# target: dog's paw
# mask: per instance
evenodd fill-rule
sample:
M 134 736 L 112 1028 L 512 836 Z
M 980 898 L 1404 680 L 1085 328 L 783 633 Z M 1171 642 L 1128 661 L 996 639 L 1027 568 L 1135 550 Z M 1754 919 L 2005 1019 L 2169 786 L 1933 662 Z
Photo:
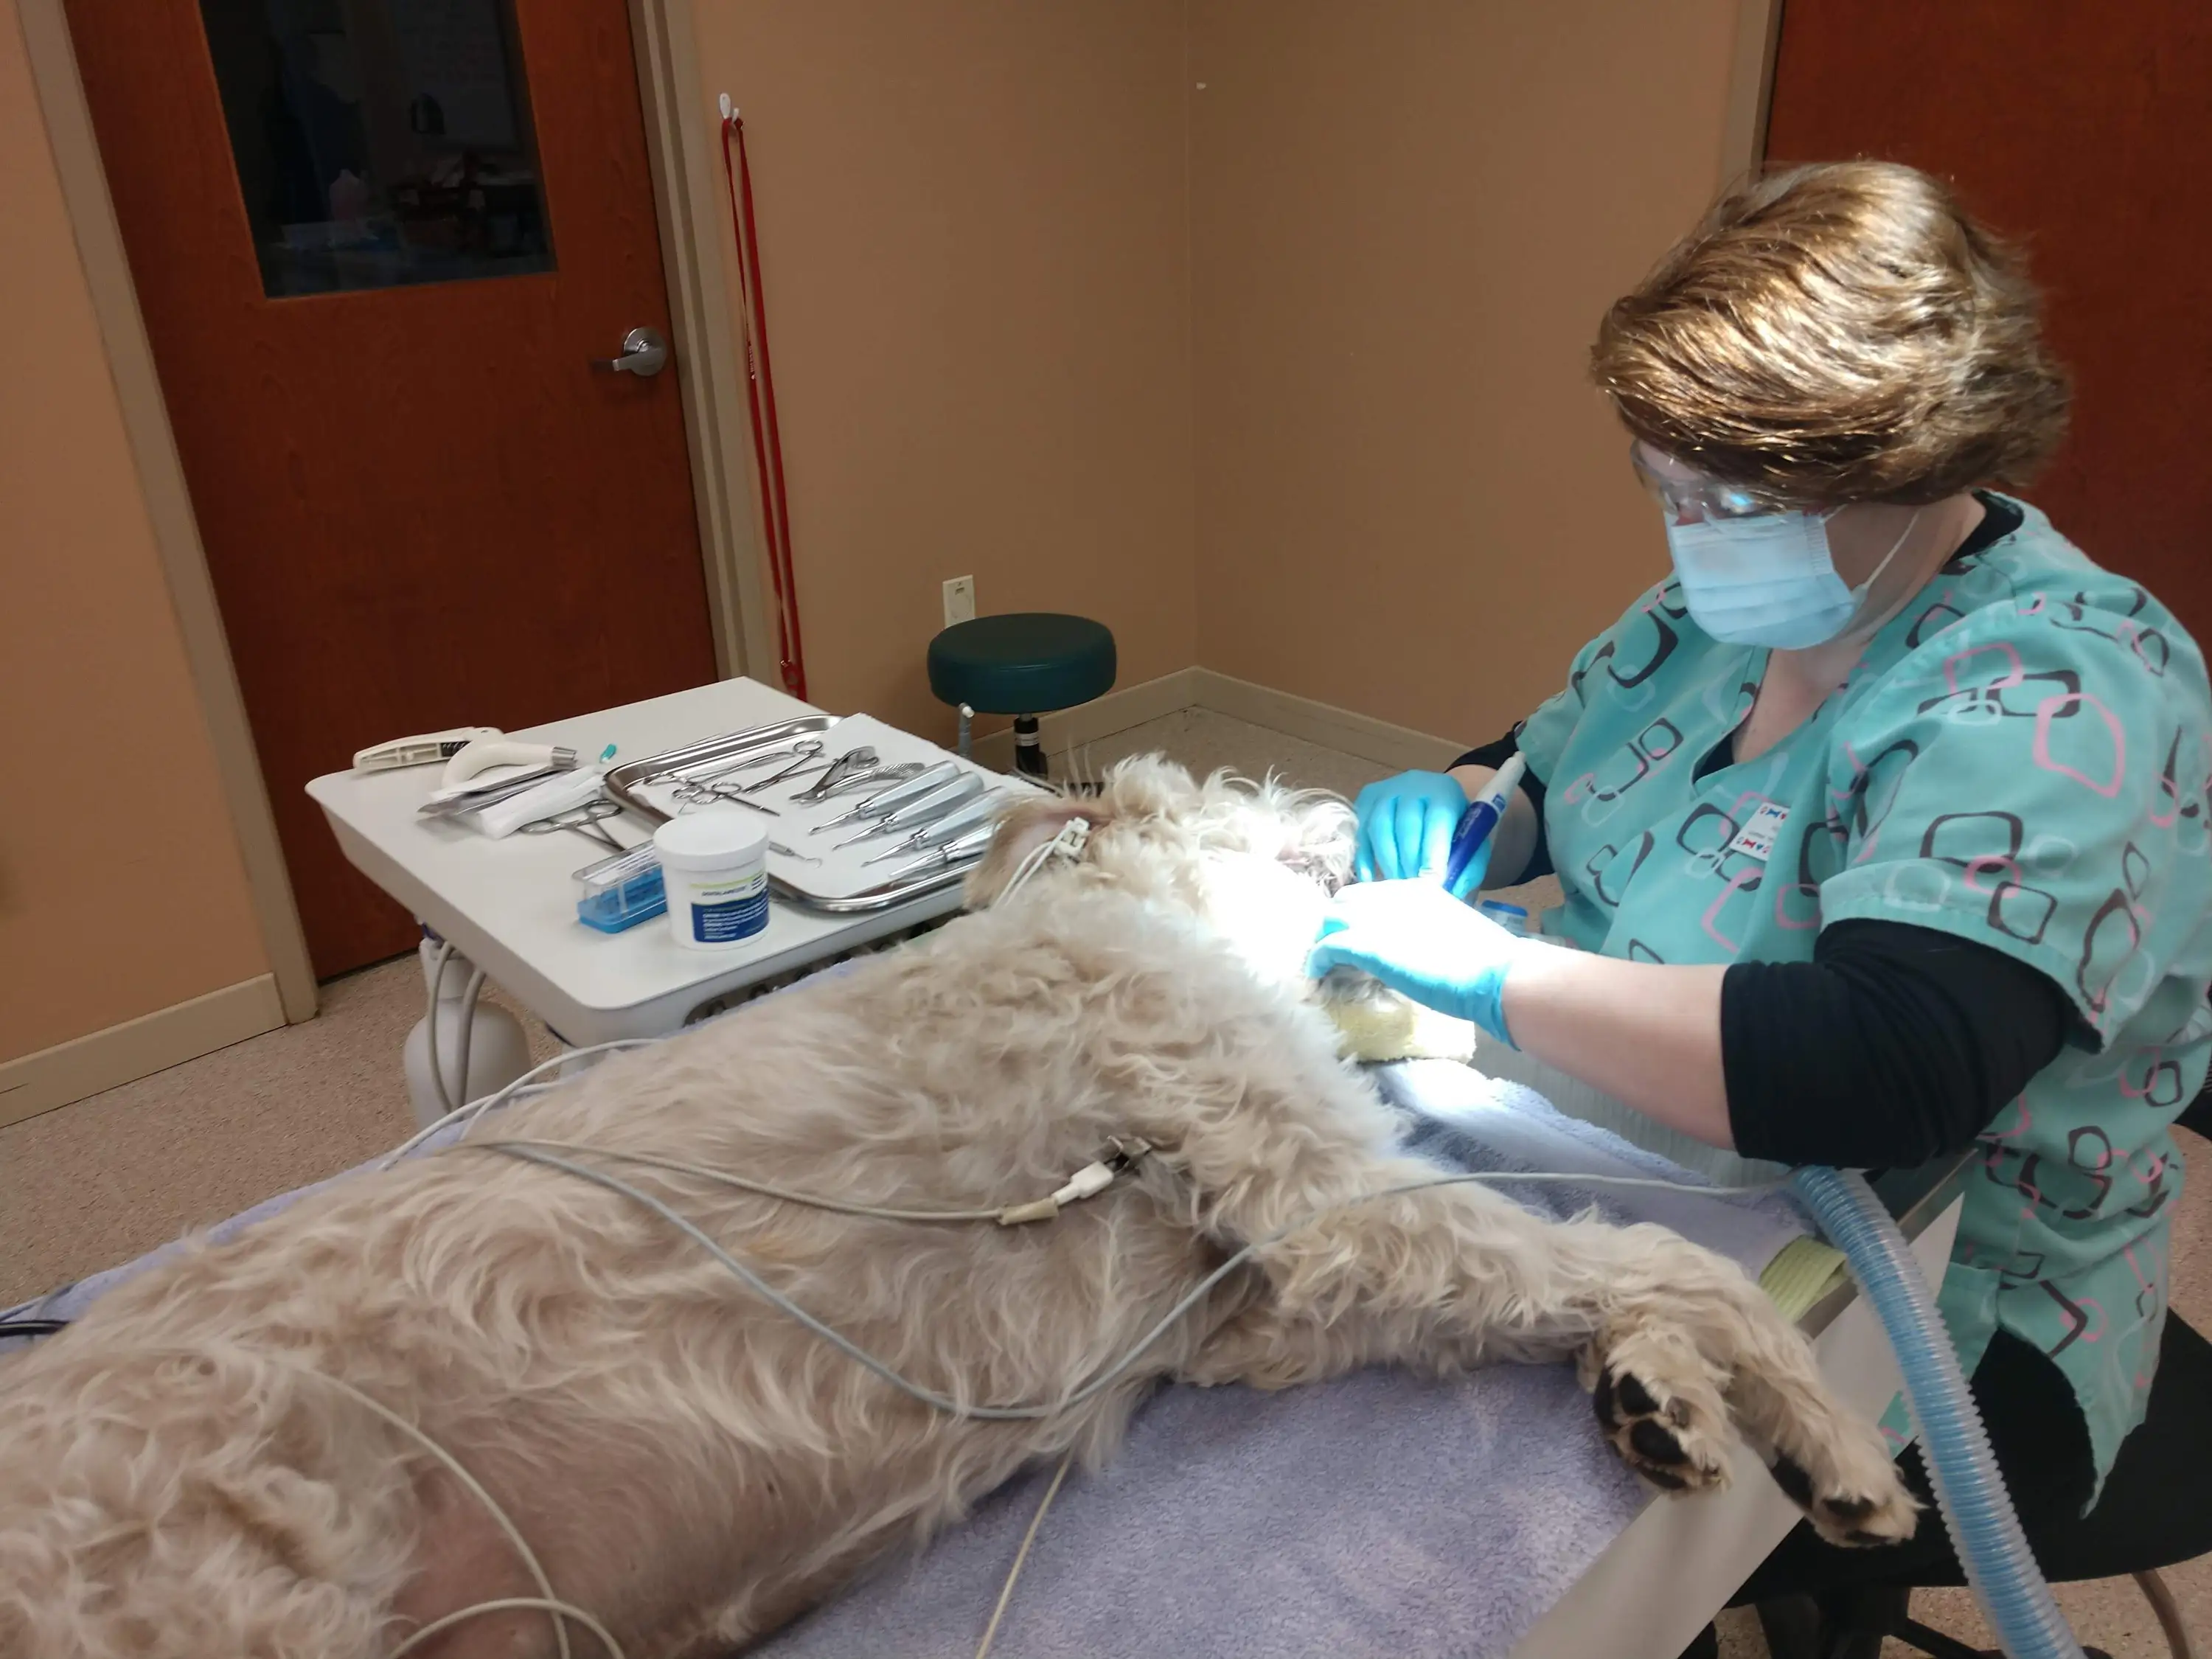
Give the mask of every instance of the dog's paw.
M 1700 1370 L 1684 1368 L 1665 1342 L 1632 1335 L 1625 1340 L 1585 1351 L 1581 1368 L 1601 1431 L 1623 1461 L 1646 1480 L 1668 1492 L 1714 1490 L 1729 1484 L 1728 1426 L 1724 1407 Z
M 1922 1507 L 1906 1487 L 1877 1431 L 1857 1423 L 1848 1423 L 1832 1443 L 1771 1452 L 1768 1468 L 1778 1486 L 1807 1516 L 1821 1538 L 1834 1546 L 1870 1547 L 1901 1542 L 1915 1535 Z

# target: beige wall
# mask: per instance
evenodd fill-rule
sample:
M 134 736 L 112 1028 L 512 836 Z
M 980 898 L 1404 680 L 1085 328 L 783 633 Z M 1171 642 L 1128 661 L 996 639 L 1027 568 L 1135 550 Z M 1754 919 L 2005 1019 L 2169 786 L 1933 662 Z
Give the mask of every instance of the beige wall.
M 701 109 L 727 90 L 744 110 L 756 188 L 811 696 L 837 711 L 866 708 L 925 733 L 948 732 L 951 717 L 927 691 L 923 653 L 941 623 L 941 581 L 972 572 L 984 613 L 1049 608 L 1096 616 L 1115 631 L 1124 685 L 1188 665 L 1196 650 L 1188 278 L 1185 21 L 1183 0 L 939 0 L 925 6 L 848 0 L 700 0 Z
M 0 711 L 9 762 L 0 817 L 0 1060 L 21 1056 L 270 971 L 223 801 L 27 67 L 14 0 L 0 0 Z
M 1503 0 L 1193 0 L 1192 144 L 1198 516 L 1199 660 L 1206 667 L 1435 733 L 1487 739 L 1561 684 L 1571 653 L 1666 568 L 1657 521 L 1632 483 L 1621 434 L 1585 379 L 1584 355 L 1601 312 L 1693 220 L 1717 182 L 1737 13 L 1735 0 L 1680 0 L 1666 6 Z

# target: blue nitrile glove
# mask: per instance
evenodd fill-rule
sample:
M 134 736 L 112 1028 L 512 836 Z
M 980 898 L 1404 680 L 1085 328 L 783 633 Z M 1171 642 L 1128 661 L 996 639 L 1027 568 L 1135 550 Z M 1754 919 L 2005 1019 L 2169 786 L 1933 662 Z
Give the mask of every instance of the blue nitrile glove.
M 1443 774 L 1411 770 L 1362 789 L 1354 801 L 1359 832 L 1353 872 L 1359 882 L 1440 876 L 1446 866 L 1452 834 L 1470 801 L 1458 781 Z M 1488 866 L 1490 848 L 1486 843 L 1452 888 L 1459 896 L 1478 889 Z
M 1317 978 L 1337 965 L 1358 969 L 1413 1000 L 1443 1013 L 1473 1022 L 1492 1036 L 1514 1046 L 1501 1002 L 1509 969 L 1525 951 L 1546 947 L 1522 938 L 1448 893 L 1433 879 L 1400 879 L 1351 885 L 1338 893 L 1309 957 L 1308 973 Z

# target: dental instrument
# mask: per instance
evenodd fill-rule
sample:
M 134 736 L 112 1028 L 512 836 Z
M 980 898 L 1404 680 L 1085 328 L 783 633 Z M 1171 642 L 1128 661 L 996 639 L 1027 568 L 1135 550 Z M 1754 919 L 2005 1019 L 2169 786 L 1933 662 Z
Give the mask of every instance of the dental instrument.
M 996 824 L 984 824 L 952 841 L 935 846 L 907 864 L 884 873 L 884 881 L 887 885 L 927 872 L 948 868 L 980 856 L 987 851 L 996 832 Z
M 1458 882 L 1492 834 L 1527 770 L 1526 757 L 1516 751 L 1498 769 L 1486 787 L 1471 801 L 1455 829 L 1449 847 L 1443 880 L 1448 890 Z
M 566 772 L 558 772 L 538 785 L 461 817 L 459 821 L 495 839 L 505 837 L 538 820 L 566 815 L 599 799 L 604 775 L 596 768 Z
M 602 821 L 619 816 L 623 810 L 617 802 L 602 798 L 567 811 L 553 814 L 520 826 L 520 834 L 544 835 L 567 830 L 608 848 L 618 854 L 629 850 L 620 842 L 598 826 Z
M 576 750 L 559 745 L 523 743 L 501 737 L 477 738 L 466 744 L 451 757 L 441 776 L 441 786 L 450 788 L 462 785 L 479 774 L 495 766 L 520 764 L 568 769 L 578 764 Z
M 833 851 L 930 823 L 951 812 L 985 790 L 983 779 L 973 774 L 963 774 L 842 841 L 832 844 Z
M 837 818 L 816 827 L 810 833 L 818 835 L 847 823 L 869 818 L 878 818 L 956 779 L 962 770 L 956 762 L 946 761 L 911 774 L 910 781 L 874 794 Z
M 925 824 L 899 842 L 863 860 L 864 868 L 897 856 L 959 840 L 977 830 L 994 827 L 1000 803 L 997 794 L 988 793 L 945 816 Z
M 561 775 L 562 769 L 550 765 L 483 785 L 434 792 L 430 799 L 418 808 L 419 815 L 430 817 L 451 817 L 473 811 L 527 790 Z
M 810 804 L 825 796 L 830 791 L 856 775 L 880 764 L 877 750 L 871 745 L 861 745 L 848 750 L 837 757 L 820 780 L 793 796 L 793 801 Z
M 497 727 L 466 726 L 404 738 L 356 751 L 351 763 L 356 772 L 371 772 L 406 768 L 451 759 L 474 740 L 498 738 L 504 735 Z
M 820 753 L 823 745 L 817 740 L 811 753 L 805 754 L 788 766 L 769 777 L 739 787 L 741 792 L 747 794 L 759 793 L 803 772 L 813 770 L 818 765 L 835 769 L 836 762 L 822 760 Z M 805 745 L 794 745 L 795 753 Z
M 740 790 L 716 783 L 690 783 L 678 787 L 673 797 L 681 807 L 716 803 L 737 805 L 769 816 L 781 816 L 776 810 L 751 799 Z
M 795 801 L 808 805 L 843 794 L 900 782 L 916 777 L 926 769 L 922 763 L 899 763 L 888 764 L 880 763 L 854 774 L 818 795 L 810 789 L 793 798 Z

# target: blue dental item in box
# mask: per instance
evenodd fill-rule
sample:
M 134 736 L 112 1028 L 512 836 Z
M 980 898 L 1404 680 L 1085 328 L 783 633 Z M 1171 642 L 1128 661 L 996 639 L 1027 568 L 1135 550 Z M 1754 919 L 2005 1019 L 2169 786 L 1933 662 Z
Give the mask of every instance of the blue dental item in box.
M 580 889 L 576 911 L 580 922 L 605 933 L 617 933 L 665 912 L 666 898 L 662 871 L 655 848 L 649 842 L 574 872 Z

